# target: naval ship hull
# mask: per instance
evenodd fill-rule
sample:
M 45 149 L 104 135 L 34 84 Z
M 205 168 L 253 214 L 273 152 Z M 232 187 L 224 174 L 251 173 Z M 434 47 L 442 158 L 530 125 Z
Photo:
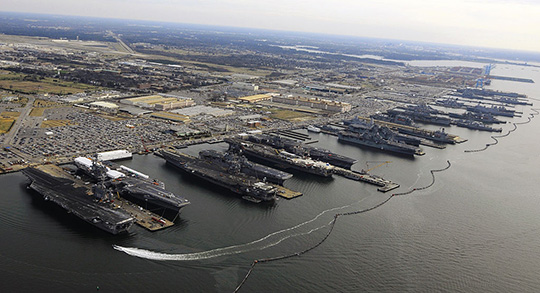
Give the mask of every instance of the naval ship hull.
M 272 164 L 281 169 L 293 169 L 319 176 L 326 177 L 332 177 L 334 171 L 330 168 L 326 169 L 322 168 L 317 168 L 303 164 L 296 164 L 290 161 L 290 159 L 285 158 L 276 153 L 278 150 L 271 147 L 251 142 L 244 144 L 242 140 L 236 139 L 225 139 L 226 142 L 233 148 L 241 150 L 242 154 L 249 158 Z
M 289 152 L 299 155 L 306 155 L 315 160 L 326 162 L 334 166 L 335 166 L 347 169 L 351 169 L 351 166 L 357 162 L 357 160 L 320 148 L 308 146 L 304 144 L 277 136 L 269 136 L 260 135 L 256 136 L 251 136 L 247 139 L 252 142 L 264 144 L 279 149 L 284 149 Z
M 150 182 L 137 178 L 132 178 L 128 177 L 114 183 L 118 188 L 120 194 L 124 197 L 134 199 L 140 202 L 175 212 L 179 212 L 184 207 L 191 203 L 186 199 L 175 195 L 162 188 L 159 184 Z
M 136 220 L 128 214 L 118 209 L 113 209 L 111 205 L 106 203 L 99 203 L 92 197 L 90 189 L 84 186 L 77 186 L 75 181 L 67 178 L 59 177 L 54 176 L 37 168 L 29 167 L 23 170 L 23 174 L 28 177 L 31 181 L 29 188 L 34 190 L 43 196 L 44 199 L 53 202 L 79 218 L 96 227 L 112 234 L 126 233 Z
M 160 156 L 166 160 L 166 162 L 192 175 L 227 189 L 244 197 L 256 202 L 264 201 L 267 202 L 273 202 L 276 198 L 276 191 L 274 188 L 268 189 L 268 185 L 258 182 L 256 178 L 245 175 L 245 176 L 230 174 L 221 170 L 212 169 L 213 166 L 207 166 L 199 160 L 182 154 L 176 154 L 165 151 L 161 151 Z
M 420 155 L 424 154 L 414 147 L 404 145 L 396 144 L 398 143 L 393 144 L 385 142 L 380 142 L 380 143 L 367 139 L 365 139 L 358 134 L 354 133 L 339 133 L 338 138 L 339 141 L 345 142 L 380 150 L 402 155 L 409 156 Z

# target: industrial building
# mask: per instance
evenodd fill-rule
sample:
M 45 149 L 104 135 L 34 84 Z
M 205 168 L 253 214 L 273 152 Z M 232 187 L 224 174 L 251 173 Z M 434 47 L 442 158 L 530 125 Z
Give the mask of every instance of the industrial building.
M 92 108 L 98 108 L 111 112 L 116 112 L 119 108 L 119 106 L 113 103 L 101 101 L 97 101 L 89 104 Z
M 281 95 L 272 97 L 272 102 L 276 103 L 280 103 L 298 106 L 303 106 L 311 108 L 320 109 L 332 112 L 349 112 L 352 108 L 351 104 L 343 102 L 333 101 L 324 99 L 316 98 L 297 97 L 291 96 L 285 96 Z
M 162 111 L 181 108 L 187 107 L 195 105 L 195 103 L 192 99 L 188 98 L 176 97 L 166 97 L 159 95 L 152 95 L 150 96 L 145 96 L 132 98 L 122 99 L 121 103 L 140 107 L 148 109 L 154 109 L 158 111 Z
M 230 110 L 223 109 L 206 106 L 200 105 L 196 106 L 182 109 L 179 109 L 171 111 L 173 113 L 184 115 L 191 117 L 205 114 L 210 115 L 216 117 L 220 117 L 230 115 L 234 113 L 234 111 Z
M 188 116 L 180 114 L 168 112 L 155 112 L 157 113 L 153 113 L 149 116 L 156 118 L 168 120 L 177 122 L 188 123 L 190 122 L 190 118 Z
M 250 103 L 256 103 L 261 101 L 270 100 L 271 100 L 273 95 L 275 95 L 276 94 L 268 93 L 266 94 L 262 94 L 247 96 L 238 98 L 239 101 Z

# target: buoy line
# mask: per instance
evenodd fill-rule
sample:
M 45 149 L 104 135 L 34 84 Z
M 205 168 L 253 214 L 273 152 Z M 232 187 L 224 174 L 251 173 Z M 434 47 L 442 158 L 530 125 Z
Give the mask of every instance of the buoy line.
M 361 214 L 375 209 L 380 207 L 387 203 L 392 198 L 396 196 L 400 196 L 410 194 L 416 191 L 428 189 L 435 184 L 435 173 L 445 171 L 451 167 L 450 161 L 446 161 L 448 165 L 444 168 L 440 169 L 429 170 L 432 176 L 432 182 L 428 185 L 423 187 L 417 188 L 412 189 L 406 192 L 399 193 L 393 194 L 380 203 L 374 206 L 361 210 L 351 212 L 343 213 L 338 213 L 334 215 L 333 220 L 329 223 L 330 228 L 324 237 L 320 241 L 313 245 L 301 251 L 285 255 L 268 258 L 257 259 L 253 260 L 249 269 L 245 276 L 239 284 L 235 289 L 234 292 L 238 292 L 245 283 L 253 271 L 256 265 L 259 263 L 271 262 L 290 258 L 299 256 L 304 254 L 316 248 L 326 241 L 332 233 L 338 218 L 342 216 L 345 216 Z
M 538 109 L 531 108 L 531 110 L 535 112 L 534 113 L 530 113 L 528 117 L 527 116 L 527 121 L 521 122 L 516 122 L 512 123 L 514 127 L 513 129 L 509 130 L 506 134 L 502 135 L 495 135 L 489 136 L 495 141 L 491 143 L 487 143 L 484 147 L 480 149 L 470 150 L 464 150 L 464 152 L 468 153 L 475 152 L 479 152 L 487 150 L 490 146 L 496 145 L 499 141 L 498 142 L 498 138 L 502 138 L 508 136 L 517 129 L 517 125 L 521 125 L 529 123 L 535 116 L 539 114 Z

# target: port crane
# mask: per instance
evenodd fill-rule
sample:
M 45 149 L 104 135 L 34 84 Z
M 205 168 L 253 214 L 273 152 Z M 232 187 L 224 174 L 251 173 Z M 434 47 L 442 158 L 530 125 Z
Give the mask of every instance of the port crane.
M 366 170 L 361 170 L 365 173 L 367 173 L 375 169 L 390 163 L 393 163 L 390 161 L 366 161 Z M 379 163 L 379 164 L 371 168 L 369 168 L 369 163 Z

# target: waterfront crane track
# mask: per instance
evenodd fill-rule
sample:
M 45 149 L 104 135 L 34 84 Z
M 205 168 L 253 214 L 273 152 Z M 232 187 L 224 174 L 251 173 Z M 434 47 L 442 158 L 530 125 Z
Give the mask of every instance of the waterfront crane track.
M 290 258 L 299 256 L 304 254 L 316 248 L 326 241 L 332 233 L 336 223 L 339 217 L 343 216 L 347 216 L 360 214 L 368 212 L 378 208 L 390 201 L 393 197 L 398 196 L 407 195 L 413 193 L 413 192 L 427 189 L 434 185 L 436 180 L 435 173 L 445 171 L 451 167 L 450 161 L 446 161 L 448 165 L 444 168 L 440 169 L 429 170 L 432 176 L 432 182 L 428 185 L 419 188 L 415 188 L 405 192 L 393 194 L 380 203 L 374 206 L 361 210 L 344 213 L 339 213 L 335 214 L 332 220 L 329 225 L 329 229 L 325 236 L 317 243 L 303 250 L 297 252 L 279 256 L 268 258 L 254 259 L 248 271 L 242 280 L 239 284 L 235 289 L 234 292 L 238 292 L 248 279 L 258 263 L 271 262 Z
M 498 144 L 498 138 L 501 138 L 509 136 L 510 134 L 516 130 L 517 130 L 518 125 L 521 125 L 529 123 L 536 115 L 540 114 L 538 111 L 540 109 L 532 108 L 531 107 L 531 111 L 534 111 L 534 113 L 530 113 L 528 117 L 527 116 L 527 121 L 521 122 L 514 122 L 512 123 L 514 127 L 513 129 L 509 130 L 506 134 L 502 135 L 495 135 L 489 136 L 495 141 L 491 143 L 487 143 L 484 147 L 480 149 L 470 150 L 466 150 L 463 152 L 469 153 L 485 151 L 486 150 L 491 146 Z

